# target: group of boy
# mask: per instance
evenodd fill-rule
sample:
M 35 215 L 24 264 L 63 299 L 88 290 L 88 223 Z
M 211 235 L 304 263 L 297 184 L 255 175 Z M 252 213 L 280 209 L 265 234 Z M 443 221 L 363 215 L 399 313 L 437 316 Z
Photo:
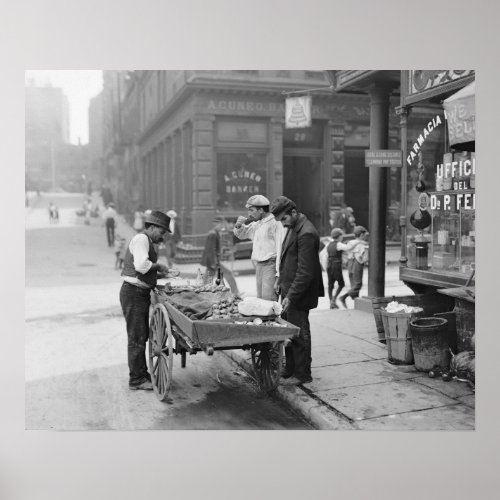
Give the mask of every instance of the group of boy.
M 346 300 L 349 296 L 353 301 L 358 296 L 362 286 L 364 267 L 366 263 L 366 259 L 369 233 L 363 226 L 358 225 L 353 228 L 354 237 L 355 238 L 343 244 L 344 231 L 339 228 L 334 228 L 331 233 L 332 241 L 326 246 L 327 260 L 326 270 L 328 278 L 328 293 L 331 309 L 338 309 L 337 300 L 347 309 Z M 350 284 L 350 289 L 344 294 L 339 296 L 345 285 L 343 273 L 344 254 L 347 258 L 347 268 Z M 333 289 L 337 282 L 337 288 L 334 296 Z

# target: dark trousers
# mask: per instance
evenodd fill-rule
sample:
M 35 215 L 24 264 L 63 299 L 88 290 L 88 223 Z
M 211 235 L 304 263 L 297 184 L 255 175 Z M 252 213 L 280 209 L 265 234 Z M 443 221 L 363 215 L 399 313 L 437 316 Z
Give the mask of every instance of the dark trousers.
M 106 219 L 106 232 L 107 236 L 108 246 L 113 246 L 115 237 L 114 231 L 115 229 L 115 224 L 114 219 L 109 218 L 111 219 Z
M 151 379 L 147 369 L 145 350 L 147 341 L 149 337 L 149 322 L 150 290 L 140 288 L 127 282 L 123 282 L 120 292 L 120 302 L 126 323 L 128 342 L 129 385 L 134 386 L 139 385 L 146 381 Z
M 328 285 L 328 295 L 331 302 L 332 298 L 332 294 L 335 282 L 339 283 L 334 297 L 336 299 L 345 285 L 345 283 L 342 271 L 342 265 L 340 261 L 340 263 L 336 263 L 331 266 L 327 267 Z
M 364 265 L 359 263 L 356 259 L 349 262 L 349 267 L 348 267 L 350 283 L 351 287 L 349 291 L 344 296 L 349 296 L 354 299 L 359 296 L 359 293 L 362 286 L 363 274 L 364 269 Z
M 282 313 L 281 317 L 290 323 L 300 328 L 299 336 L 292 339 L 290 344 L 285 349 L 286 365 L 285 370 L 299 379 L 307 378 L 311 376 L 311 336 L 309 320 L 309 310 L 305 311 L 296 310 L 291 303 L 286 313 Z

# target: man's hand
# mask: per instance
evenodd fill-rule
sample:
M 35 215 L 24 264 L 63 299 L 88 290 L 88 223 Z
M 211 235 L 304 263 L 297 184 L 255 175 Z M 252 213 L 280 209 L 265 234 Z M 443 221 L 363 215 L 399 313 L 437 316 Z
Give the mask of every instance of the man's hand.
M 275 278 L 274 287 L 273 287 L 275 292 L 279 297 L 280 290 L 279 283 L 278 285 L 279 279 L 279 277 L 277 277 Z
M 168 268 L 165 264 L 161 263 L 157 263 L 157 272 L 165 274 L 168 272 Z
M 290 303 L 290 302 L 288 298 L 284 298 L 282 301 L 282 314 L 287 312 L 288 307 L 289 309 Z
M 234 227 L 238 229 L 239 228 L 243 225 L 246 220 L 246 217 L 242 216 L 239 216 L 236 222 Z

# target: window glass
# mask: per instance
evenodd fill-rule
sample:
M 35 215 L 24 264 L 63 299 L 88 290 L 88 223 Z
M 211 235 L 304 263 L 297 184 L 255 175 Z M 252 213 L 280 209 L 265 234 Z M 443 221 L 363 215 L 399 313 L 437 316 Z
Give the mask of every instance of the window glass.
M 256 194 L 267 195 L 267 177 L 266 179 L 267 167 L 266 154 L 240 153 L 217 153 L 217 210 L 224 212 L 240 212 L 245 211 L 245 204 L 249 197 Z

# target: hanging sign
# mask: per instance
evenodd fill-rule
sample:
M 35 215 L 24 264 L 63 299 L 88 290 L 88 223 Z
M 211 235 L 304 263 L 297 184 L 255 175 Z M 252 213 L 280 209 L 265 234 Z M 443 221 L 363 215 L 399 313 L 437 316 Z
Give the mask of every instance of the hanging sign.
M 365 150 L 365 167 L 402 167 L 402 150 Z
M 312 100 L 311 96 L 304 96 L 300 97 L 291 97 L 286 99 L 285 114 L 285 128 L 302 128 L 311 127 L 312 123 L 312 113 L 311 115 Z
M 475 141 L 475 81 L 442 102 L 444 106 L 448 126 L 450 145 L 452 146 L 473 141 Z

